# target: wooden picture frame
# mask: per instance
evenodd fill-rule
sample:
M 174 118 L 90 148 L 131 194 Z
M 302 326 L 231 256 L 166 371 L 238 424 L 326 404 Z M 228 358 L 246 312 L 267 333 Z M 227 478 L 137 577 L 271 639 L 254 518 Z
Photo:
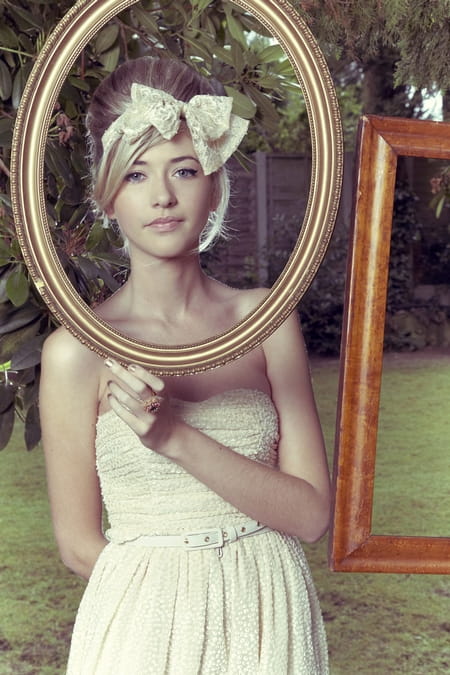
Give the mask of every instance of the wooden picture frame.
M 348 271 L 342 340 L 334 473 L 334 511 L 329 552 L 329 562 L 331 570 L 345 572 L 429 573 L 450 574 L 450 537 L 371 535 L 377 434 L 382 368 L 384 332 L 393 208 L 397 161 L 399 155 L 450 160 L 450 123 L 372 116 L 363 116 L 360 125 L 353 230 Z

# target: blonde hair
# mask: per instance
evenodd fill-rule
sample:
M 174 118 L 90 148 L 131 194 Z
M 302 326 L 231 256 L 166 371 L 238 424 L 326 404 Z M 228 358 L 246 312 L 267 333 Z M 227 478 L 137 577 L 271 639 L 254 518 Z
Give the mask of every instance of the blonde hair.
M 166 58 L 142 57 L 123 63 L 99 85 L 93 96 L 86 119 L 88 144 L 92 181 L 92 201 L 99 212 L 107 219 L 106 213 L 121 185 L 125 176 L 133 162 L 148 149 L 163 139 L 155 128 L 151 127 L 138 139 L 132 143 L 119 139 L 107 153 L 103 152 L 102 137 L 113 121 L 125 111 L 131 98 L 131 84 L 136 83 L 144 84 L 167 92 L 179 100 L 188 101 L 197 94 L 222 95 L 223 91 L 220 84 L 214 80 L 209 80 L 202 76 L 189 66 L 178 60 Z M 225 217 L 230 194 L 229 176 L 225 167 L 212 174 L 212 187 L 219 196 L 217 209 L 212 212 L 200 237 L 199 251 L 207 250 L 219 237 L 225 236 Z

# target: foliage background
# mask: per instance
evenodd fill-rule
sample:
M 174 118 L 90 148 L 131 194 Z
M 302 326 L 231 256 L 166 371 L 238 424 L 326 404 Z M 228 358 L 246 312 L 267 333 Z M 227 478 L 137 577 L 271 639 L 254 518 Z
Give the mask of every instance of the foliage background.
M 145 53 L 182 57 L 204 73 L 215 76 L 233 98 L 236 112 L 253 121 L 245 152 L 257 150 L 300 152 L 309 151 L 298 139 L 308 137 L 306 109 L 299 104 L 291 68 L 279 47 L 273 44 L 266 29 L 232 3 L 221 0 L 143 0 L 111 20 L 82 51 L 60 93 L 51 123 L 45 165 L 45 186 L 49 220 L 63 266 L 84 300 L 94 305 L 117 288 L 126 274 L 126 263 L 117 254 L 118 241 L 115 233 L 95 218 L 86 201 L 89 171 L 86 164 L 83 120 L 87 104 L 96 85 L 123 60 Z M 319 41 L 333 75 L 339 97 L 347 149 L 354 145 L 358 117 L 362 112 L 408 116 L 422 116 L 424 94 L 443 91 L 445 112 L 449 110 L 450 0 L 431 2 L 424 0 L 291 0 Z M 9 194 L 9 171 L 12 131 L 23 88 L 40 49 L 56 23 L 74 4 L 67 0 L 55 4 L 48 0 L 0 0 L 0 365 L 0 446 L 5 447 L 10 437 L 16 412 L 24 421 L 26 447 L 34 448 L 40 437 L 37 401 L 40 354 L 43 341 L 56 324 L 29 280 L 15 234 Z M 302 317 L 310 350 L 334 354 L 339 347 L 345 273 L 348 224 L 333 239 L 327 258 L 302 303 Z M 436 204 L 444 208 L 448 194 L 448 185 L 436 185 Z M 416 225 L 404 209 L 399 216 L 407 236 Z M 392 253 L 394 268 L 401 270 L 404 251 L 401 246 Z

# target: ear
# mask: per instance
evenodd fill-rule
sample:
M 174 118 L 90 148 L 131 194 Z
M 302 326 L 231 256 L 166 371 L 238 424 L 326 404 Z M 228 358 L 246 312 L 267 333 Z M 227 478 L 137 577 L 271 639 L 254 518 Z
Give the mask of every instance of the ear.
M 104 212 L 109 219 L 111 220 L 115 219 L 115 213 L 112 205 L 108 205 L 104 210 Z

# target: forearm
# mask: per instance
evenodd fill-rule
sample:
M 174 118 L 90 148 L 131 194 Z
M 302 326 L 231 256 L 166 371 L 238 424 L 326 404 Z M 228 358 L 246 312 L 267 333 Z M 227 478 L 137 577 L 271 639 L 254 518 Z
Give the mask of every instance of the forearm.
M 220 444 L 201 432 L 181 422 L 165 454 L 196 478 L 248 516 L 272 528 L 300 538 L 308 542 L 316 541 L 324 534 L 328 526 L 330 505 L 328 491 L 324 490 L 322 494 L 312 485 L 303 479 L 283 472 L 243 456 Z
M 59 542 L 58 544 L 61 558 L 64 564 L 74 573 L 87 581 L 91 574 L 95 564 L 101 552 L 108 542 L 104 537 L 99 537 L 92 540 L 66 543 Z

